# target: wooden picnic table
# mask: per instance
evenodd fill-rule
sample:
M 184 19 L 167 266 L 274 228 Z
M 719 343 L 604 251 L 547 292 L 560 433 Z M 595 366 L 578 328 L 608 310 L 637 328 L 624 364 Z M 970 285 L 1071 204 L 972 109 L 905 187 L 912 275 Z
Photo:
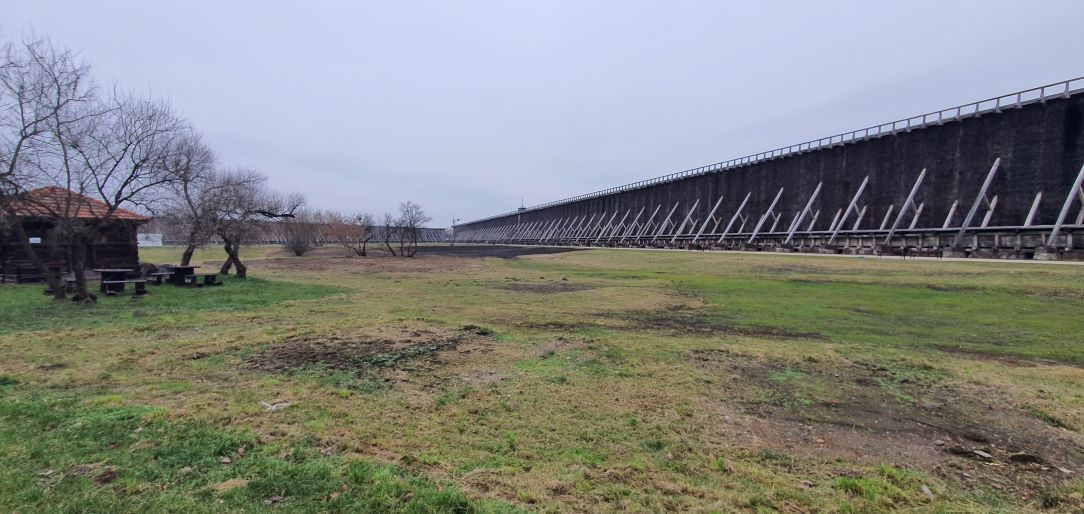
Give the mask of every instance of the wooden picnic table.
M 165 272 L 159 272 L 149 273 L 148 275 L 153 281 L 154 285 L 158 286 L 163 285 L 168 278 L 173 276 L 173 273 L 167 271 Z
M 107 281 L 102 281 L 103 291 L 106 295 L 114 296 L 124 292 L 126 284 L 133 284 L 136 296 L 142 296 L 146 294 L 146 280 L 142 279 L 127 279 L 129 280 Z
M 200 266 L 187 265 L 185 266 L 171 266 L 169 270 L 173 273 L 169 281 L 176 286 L 186 286 L 186 277 L 194 274 L 194 270 Z
M 134 271 L 131 269 L 125 269 L 120 268 L 116 269 L 93 269 L 91 270 L 100 274 L 100 292 L 105 293 L 108 291 L 107 282 L 115 282 L 127 280 L 127 273 Z

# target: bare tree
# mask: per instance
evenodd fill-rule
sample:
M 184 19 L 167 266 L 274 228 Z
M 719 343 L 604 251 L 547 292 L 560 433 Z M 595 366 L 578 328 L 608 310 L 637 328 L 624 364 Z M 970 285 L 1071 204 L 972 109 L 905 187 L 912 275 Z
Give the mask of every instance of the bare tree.
M 215 232 L 222 241 L 227 257 L 219 272 L 227 275 L 232 268 L 236 268 L 236 276 L 244 279 L 247 275 L 247 266 L 241 261 L 239 253 L 242 245 L 249 242 L 261 229 L 261 224 L 272 221 L 294 218 L 294 213 L 303 203 L 303 198 L 298 195 L 283 196 L 270 190 L 265 176 L 253 170 L 240 169 L 222 174 L 217 178 L 213 200 L 215 217 Z
M 400 234 L 399 244 L 401 256 L 413 257 L 416 254 L 420 237 L 420 230 L 424 224 L 430 222 L 431 218 L 427 216 L 419 205 L 411 201 L 403 202 L 399 207 L 400 213 L 397 223 Z
M 165 103 L 119 94 L 115 91 L 106 99 L 100 99 L 89 82 L 89 69 L 75 64 L 70 55 L 41 42 L 23 45 L 21 55 L 9 50 L 4 81 L 17 98 L 28 87 L 46 91 L 36 96 L 58 95 L 45 100 L 44 116 L 33 126 L 34 138 L 25 139 L 25 133 L 15 138 L 17 151 L 21 140 L 31 144 L 21 149 L 34 152 L 11 156 L 12 167 L 21 167 L 23 172 L 12 189 L 18 192 L 34 186 L 56 186 L 66 194 L 45 195 L 41 198 L 20 194 L 17 199 L 22 206 L 32 205 L 34 211 L 48 216 L 54 225 L 51 236 L 65 240 L 71 247 L 70 263 L 76 282 L 77 298 L 93 299 L 87 290 L 86 275 L 87 249 L 92 240 L 115 216 L 122 205 L 147 205 L 159 198 L 161 187 L 174 179 L 165 165 L 177 138 L 188 131 L 188 127 Z M 63 289 L 46 269 L 44 274 L 57 297 L 62 297 Z M 33 260 L 37 253 L 28 248 L 28 254 Z M 27 70 L 19 77 L 19 69 Z
M 166 162 L 167 170 L 177 178 L 172 185 L 172 193 L 167 199 L 164 208 L 152 210 L 175 232 L 182 235 L 185 248 L 179 265 L 188 266 L 196 249 L 210 241 L 214 234 L 213 189 L 218 183 L 214 169 L 215 159 L 213 151 L 202 143 L 198 134 L 192 133 L 180 139 Z
M 55 47 L 47 40 L 30 37 L 19 44 L 9 43 L 0 48 L 0 152 L 0 217 L 8 218 L 7 227 L 21 243 L 21 249 L 46 280 L 57 299 L 63 299 L 66 295 L 58 277 L 36 253 L 22 224 L 17 221 L 13 205 L 30 188 L 42 185 L 41 172 L 55 153 L 57 135 L 66 133 L 74 126 L 81 125 L 85 117 L 94 114 L 95 90 L 89 76 L 90 67 L 77 61 L 72 52 Z
M 283 226 L 285 233 L 286 247 L 297 256 L 302 256 L 321 242 L 324 223 L 321 222 L 319 214 L 308 210 L 298 210 L 294 217 L 284 221 Z
M 393 256 L 397 256 L 396 249 L 390 244 L 394 241 L 398 242 L 401 238 L 401 232 L 399 224 L 399 218 L 394 217 L 389 213 L 384 213 L 383 223 L 379 228 L 379 233 L 380 237 L 388 251 Z
M 338 213 L 328 213 L 327 220 L 329 237 L 349 250 L 355 255 L 363 257 L 367 256 L 367 245 L 375 236 L 372 214 L 360 213 L 349 216 L 343 216 Z
M 146 207 L 163 199 L 169 192 L 168 186 L 178 179 L 169 165 L 181 142 L 192 130 L 165 102 L 114 93 L 109 99 L 99 104 L 97 112 L 84 118 L 83 123 L 57 128 L 55 134 L 57 152 L 49 168 L 42 170 L 46 180 L 76 194 L 61 208 L 52 213 L 59 222 L 59 227 L 72 248 L 72 268 L 79 298 L 92 298 L 88 293 L 86 281 L 87 250 L 93 238 L 108 224 L 114 222 L 117 211 L 124 206 Z M 78 205 L 84 197 L 103 203 L 104 208 L 88 205 Z

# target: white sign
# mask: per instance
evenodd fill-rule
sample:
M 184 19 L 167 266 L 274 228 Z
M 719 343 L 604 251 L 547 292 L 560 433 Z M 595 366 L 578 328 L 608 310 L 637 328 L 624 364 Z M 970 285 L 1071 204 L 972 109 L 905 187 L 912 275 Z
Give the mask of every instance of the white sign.
M 143 247 L 163 247 L 162 234 L 138 234 L 137 236 L 138 246 Z
M 41 244 L 42 242 L 42 238 L 40 237 L 30 237 L 29 239 L 29 243 L 32 244 Z

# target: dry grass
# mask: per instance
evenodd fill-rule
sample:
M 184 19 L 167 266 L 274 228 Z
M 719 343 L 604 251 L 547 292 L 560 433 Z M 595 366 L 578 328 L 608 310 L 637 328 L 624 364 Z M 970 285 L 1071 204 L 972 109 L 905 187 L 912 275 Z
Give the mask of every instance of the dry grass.
M 35 391 L 62 391 L 121 405 L 154 407 L 169 424 L 200 420 L 218 429 L 251 433 L 259 445 L 289 445 L 305 440 L 345 459 L 377 460 L 458 489 L 468 496 L 533 509 L 567 511 L 644 510 L 839 512 L 891 510 L 1002 511 L 1080 508 L 1084 420 L 1084 332 L 1076 320 L 1084 307 L 1084 268 L 1078 267 L 595 250 L 507 259 L 432 253 L 415 259 L 347 258 L 332 248 L 299 259 L 262 247 L 251 251 L 253 277 L 315 287 L 304 300 L 276 292 L 262 305 L 241 309 L 154 310 L 159 295 L 109 311 L 116 323 L 94 320 L 0 334 L 0 373 L 19 383 L 7 398 Z M 9 302 L 46 301 L 5 287 L 0 293 Z M 995 462 L 947 451 L 953 446 L 990 453 Z M 176 249 L 163 249 L 143 258 L 166 263 Z M 1014 451 L 1036 456 L 1042 463 L 1012 463 Z M 291 404 L 282 410 L 266 410 L 260 402 Z M 214 251 L 197 258 L 214 262 Z

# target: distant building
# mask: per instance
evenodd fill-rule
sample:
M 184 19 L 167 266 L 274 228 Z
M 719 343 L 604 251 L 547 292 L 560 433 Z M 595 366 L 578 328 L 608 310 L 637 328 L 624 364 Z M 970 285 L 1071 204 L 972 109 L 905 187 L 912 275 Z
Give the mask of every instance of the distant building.
M 137 236 L 138 247 L 159 247 L 163 246 L 163 235 L 160 233 L 139 233 Z
M 71 213 L 67 217 L 78 223 L 100 223 L 101 227 L 92 235 L 87 254 L 87 268 L 133 268 L 139 265 L 137 234 L 137 228 L 151 218 L 123 209 L 117 209 L 106 220 L 102 220 L 108 211 L 108 206 L 102 202 L 59 187 L 47 187 L 30 191 L 14 201 L 15 220 L 0 220 L 0 282 L 40 282 L 42 278 L 26 254 L 21 241 L 16 240 L 10 222 L 21 223 L 34 250 L 50 268 L 71 271 L 72 244 L 53 232 L 58 220 L 57 213 Z

